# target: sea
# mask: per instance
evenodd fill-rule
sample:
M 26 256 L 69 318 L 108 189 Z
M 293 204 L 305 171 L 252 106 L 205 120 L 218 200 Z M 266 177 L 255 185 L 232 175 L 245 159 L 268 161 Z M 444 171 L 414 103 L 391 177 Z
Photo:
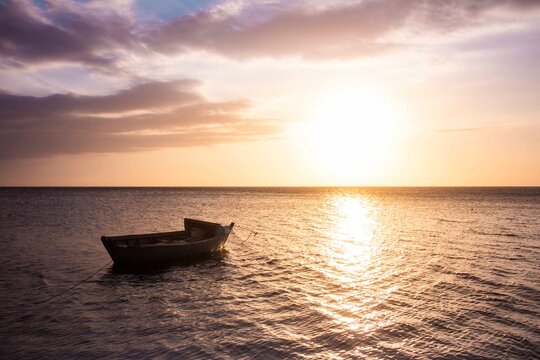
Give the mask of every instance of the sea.
M 114 358 L 211 359 L 540 359 L 540 188 L 405 188 L 0 188 L 0 359 Z M 202 259 L 161 268 L 131 270 L 115 268 L 101 242 L 100 236 L 181 230 L 186 217 L 237 225 L 224 250 Z

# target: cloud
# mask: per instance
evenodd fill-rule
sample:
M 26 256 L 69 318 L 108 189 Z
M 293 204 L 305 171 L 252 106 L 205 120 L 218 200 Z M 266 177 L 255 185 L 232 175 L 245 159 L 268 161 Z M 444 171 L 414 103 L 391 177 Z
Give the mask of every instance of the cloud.
M 434 132 L 439 133 L 447 133 L 466 132 L 470 132 L 487 131 L 500 129 L 509 128 L 515 127 L 516 126 L 504 125 L 494 125 L 492 126 L 473 127 L 457 128 L 448 128 L 438 129 L 434 130 Z
M 174 147 L 196 146 L 245 141 L 278 136 L 281 130 L 279 122 L 262 119 L 254 119 L 244 116 L 250 106 L 247 101 L 211 102 L 196 93 L 194 88 L 197 83 L 190 79 L 170 82 L 147 83 L 107 96 L 78 96 L 71 94 L 60 94 L 44 97 L 21 96 L 4 94 L 0 95 L 0 158 L 7 159 L 37 157 L 45 157 L 62 154 L 98 153 L 140 151 Z
M 38 7 L 29 0 L 9 0 L 0 2 L 0 53 L 4 66 L 22 66 L 26 64 L 55 61 L 74 62 L 94 66 L 111 66 L 118 55 L 113 52 L 118 49 L 127 49 L 136 47 L 136 42 L 131 32 L 134 26 L 132 19 L 124 13 L 117 12 L 118 8 L 112 6 L 96 6 L 94 2 L 86 4 L 62 0 L 48 1 L 45 10 Z
M 146 38 L 149 47 L 157 51 L 167 53 L 183 52 L 191 50 L 202 50 L 214 52 L 233 58 L 297 56 L 308 58 L 333 58 L 369 55 L 383 51 L 392 45 L 379 40 L 382 36 L 403 24 L 412 9 L 414 1 L 404 0 L 389 0 L 385 1 L 367 1 L 352 5 L 331 7 L 320 10 L 309 10 L 305 7 L 283 8 L 279 11 L 271 10 L 274 14 L 267 19 L 259 14 L 264 20 L 253 23 L 244 21 L 242 14 L 229 15 L 221 10 L 206 11 L 188 15 L 175 19 L 149 34 Z M 269 10 L 260 6 L 259 13 Z M 253 8 L 244 11 L 254 12 Z
M 524 11 L 540 5 L 539 1 L 525 0 L 491 0 L 487 1 L 469 0 L 450 1 L 444 0 L 367 0 L 356 3 L 315 8 L 306 6 L 279 7 L 256 4 L 254 9 L 247 6 L 230 14 L 219 7 L 177 18 L 143 36 L 148 46 L 155 51 L 166 53 L 180 53 L 195 50 L 214 52 L 232 58 L 274 57 L 295 56 L 317 60 L 355 58 L 377 55 L 402 46 L 402 39 L 392 36 L 399 32 L 409 31 L 407 44 L 414 43 L 414 33 L 442 33 L 478 23 L 478 17 L 492 9 L 501 8 Z M 245 20 L 253 13 L 257 14 L 254 21 Z
M 41 113 L 47 116 L 71 114 L 112 113 L 159 108 L 170 106 L 176 106 L 195 101 L 201 100 L 200 96 L 193 92 L 193 86 L 199 83 L 193 80 L 180 80 L 178 81 L 145 83 L 112 95 L 104 96 L 80 96 L 72 94 L 57 94 L 44 97 L 23 96 L 0 93 L 0 120 L 7 119 L 11 121 L 18 119 L 40 116 Z
M 118 69 L 118 63 L 133 56 L 149 56 L 152 52 L 171 55 L 199 51 L 211 52 L 235 59 L 262 57 L 299 57 L 319 60 L 357 58 L 378 55 L 416 42 L 419 34 L 441 34 L 468 26 L 479 25 L 481 16 L 496 8 L 506 11 L 529 11 L 539 6 L 540 2 L 533 0 L 369 0 L 313 6 L 312 2 L 297 1 L 277 2 L 238 2 L 224 1 L 206 9 L 160 21 L 143 21 L 135 16 L 134 3 L 128 0 L 75 2 L 66 0 L 48 1 L 44 10 L 28 0 L 0 0 L 0 46 L 1 64 L 11 67 L 37 63 L 62 62 L 78 63 L 106 70 L 111 68 Z

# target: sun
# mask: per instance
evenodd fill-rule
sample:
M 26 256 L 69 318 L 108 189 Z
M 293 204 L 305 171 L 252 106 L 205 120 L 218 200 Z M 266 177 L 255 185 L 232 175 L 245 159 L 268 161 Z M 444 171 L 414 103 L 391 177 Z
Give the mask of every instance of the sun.
M 311 106 L 308 117 L 303 130 L 304 143 L 309 156 L 314 163 L 331 178 L 341 182 L 357 181 L 363 178 L 373 179 L 375 174 L 381 171 L 385 166 L 396 145 L 399 123 L 396 108 L 379 92 L 356 89 L 338 89 L 321 95 Z

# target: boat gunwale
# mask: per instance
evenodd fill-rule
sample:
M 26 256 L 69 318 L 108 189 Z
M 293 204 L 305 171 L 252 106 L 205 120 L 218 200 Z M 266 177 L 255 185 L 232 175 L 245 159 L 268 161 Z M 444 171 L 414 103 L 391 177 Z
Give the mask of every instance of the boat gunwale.
M 149 239 L 163 236 L 178 235 L 186 235 L 185 229 L 180 231 L 163 232 L 155 233 L 132 234 L 128 235 L 108 236 L 102 236 L 101 239 L 113 242 L 115 241 L 143 239 Z
M 192 238 L 188 237 L 179 239 L 171 240 L 170 242 L 152 243 L 138 243 L 133 245 L 127 244 L 128 245 L 110 244 L 117 248 L 137 248 L 160 247 L 165 247 L 184 246 L 188 246 L 192 244 L 204 241 L 213 241 L 221 236 L 211 236 L 213 237 L 201 238 Z

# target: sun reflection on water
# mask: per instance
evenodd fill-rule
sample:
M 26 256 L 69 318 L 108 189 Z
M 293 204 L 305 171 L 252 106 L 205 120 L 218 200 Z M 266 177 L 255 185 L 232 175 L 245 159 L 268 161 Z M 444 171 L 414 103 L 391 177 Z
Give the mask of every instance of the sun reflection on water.
M 327 256 L 330 267 L 334 268 L 344 277 L 356 275 L 360 271 L 365 270 L 369 265 L 375 247 L 373 229 L 375 224 L 372 215 L 373 210 L 368 200 L 357 197 L 340 196 L 332 199 L 332 224 L 329 228 L 326 234 L 332 241 L 327 248 L 328 249 Z
M 384 325 L 385 321 L 377 307 L 393 290 L 375 283 L 379 277 L 379 267 L 377 263 L 377 255 L 380 245 L 376 236 L 378 223 L 376 206 L 372 204 L 368 198 L 357 196 L 340 195 L 329 198 L 328 209 L 328 225 L 324 234 L 328 240 L 324 245 L 323 252 L 327 260 L 325 268 L 320 270 L 335 288 L 328 293 L 314 299 L 320 312 L 334 319 L 335 322 L 351 330 L 363 332 L 371 331 Z

